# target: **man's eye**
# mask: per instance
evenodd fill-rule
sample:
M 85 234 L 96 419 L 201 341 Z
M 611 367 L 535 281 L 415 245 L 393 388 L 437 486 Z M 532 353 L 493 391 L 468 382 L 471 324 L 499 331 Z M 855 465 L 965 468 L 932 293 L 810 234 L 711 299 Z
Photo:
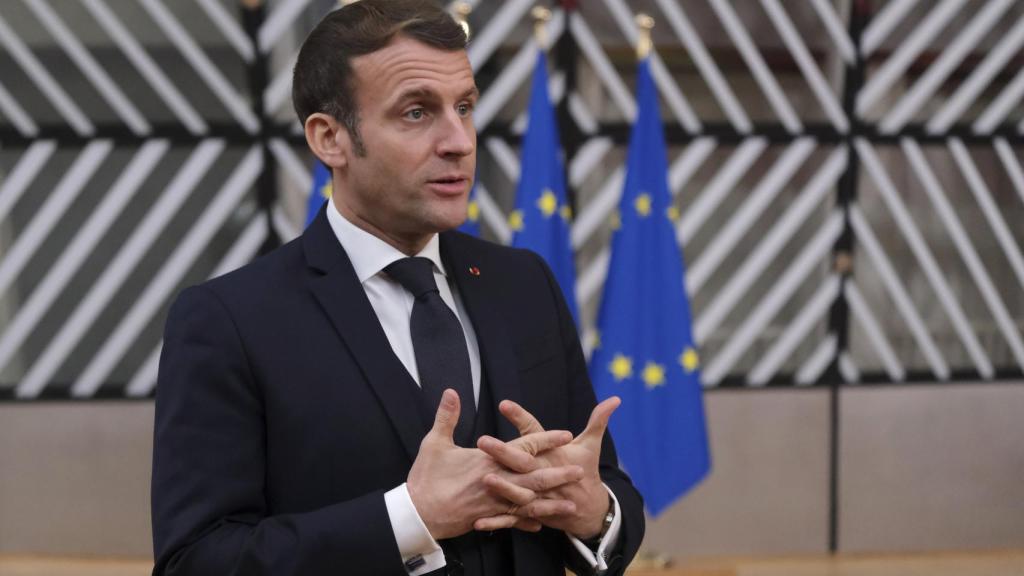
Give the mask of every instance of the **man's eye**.
M 467 116 L 472 113 L 473 107 L 470 103 L 464 103 L 459 105 L 457 109 L 459 114 L 462 116 Z
M 415 120 L 421 120 L 425 112 L 421 109 L 414 109 L 406 112 L 405 116 L 410 119 Z

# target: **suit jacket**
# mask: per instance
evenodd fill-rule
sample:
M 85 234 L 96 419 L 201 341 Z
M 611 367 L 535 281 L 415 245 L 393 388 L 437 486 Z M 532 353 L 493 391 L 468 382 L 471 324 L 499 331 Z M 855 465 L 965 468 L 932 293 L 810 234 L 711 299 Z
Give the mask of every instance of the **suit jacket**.
M 349 260 L 321 211 L 302 237 L 232 273 L 183 291 L 173 304 L 166 325 L 157 391 L 152 493 L 152 518 L 156 564 L 153 575 L 406 575 L 384 502 L 384 492 L 404 482 L 430 423 L 417 405 L 418 387 L 393 352 Z M 488 243 L 456 232 L 445 232 L 440 239 L 442 259 L 459 292 L 478 336 L 483 373 L 495 402 L 507 398 L 519 402 L 547 428 L 582 432 L 595 401 L 573 321 L 550 270 L 536 254 Z M 638 548 L 645 528 L 640 497 L 618 466 L 611 438 L 605 435 L 600 474 L 619 500 L 623 522 L 612 573 L 620 573 Z M 536 535 L 513 530 L 509 537 L 516 575 L 559 575 L 574 555 L 563 532 L 546 529 Z M 498 438 L 511 441 L 519 433 L 501 417 L 496 424 Z

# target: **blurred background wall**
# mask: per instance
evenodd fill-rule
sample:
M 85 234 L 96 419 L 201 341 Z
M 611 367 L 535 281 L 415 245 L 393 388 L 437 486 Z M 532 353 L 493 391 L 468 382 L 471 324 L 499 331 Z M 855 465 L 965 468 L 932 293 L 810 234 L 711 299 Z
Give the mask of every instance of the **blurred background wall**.
M 1024 67 L 1024 2 L 1017 0 L 750 0 L 585 0 L 540 3 L 556 9 L 548 28 L 552 79 L 575 216 L 573 230 L 584 341 L 589 349 L 607 266 L 611 223 L 620 189 L 633 103 L 635 11 L 654 16 L 655 63 L 696 336 L 701 353 L 713 462 L 711 477 L 650 525 L 647 549 L 671 556 L 807 553 L 1024 547 L 1024 265 Z M 313 165 L 290 106 L 290 71 L 299 43 L 334 0 L 11 0 L 0 3 L 0 553 L 149 556 L 148 488 L 156 364 L 167 305 L 180 288 L 231 269 L 300 234 Z M 483 94 L 475 117 L 480 134 L 478 197 L 483 236 L 507 243 L 530 74 L 536 48 L 529 13 L 536 0 L 470 1 L 471 58 Z

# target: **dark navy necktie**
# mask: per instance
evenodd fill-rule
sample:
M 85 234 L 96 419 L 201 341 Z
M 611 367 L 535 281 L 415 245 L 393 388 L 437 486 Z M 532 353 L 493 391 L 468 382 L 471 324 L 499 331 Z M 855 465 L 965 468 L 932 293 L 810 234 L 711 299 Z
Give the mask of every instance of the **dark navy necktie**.
M 442 299 L 433 275 L 433 263 L 430 259 L 421 257 L 411 257 L 398 260 L 383 269 L 415 297 L 410 321 L 411 334 L 422 393 L 431 417 L 436 414 L 444 388 L 452 388 L 458 392 L 461 402 L 461 412 L 454 438 L 458 444 L 465 446 L 472 442 L 472 434 L 475 411 L 475 402 L 469 357 L 464 332 L 456 315 Z

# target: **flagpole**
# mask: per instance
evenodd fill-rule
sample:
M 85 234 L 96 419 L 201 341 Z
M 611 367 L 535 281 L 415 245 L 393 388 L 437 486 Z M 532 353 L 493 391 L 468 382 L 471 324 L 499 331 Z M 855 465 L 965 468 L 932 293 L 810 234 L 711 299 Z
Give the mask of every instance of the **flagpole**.
M 451 9 L 456 20 L 462 28 L 468 41 L 471 34 L 471 29 L 468 20 L 468 18 L 473 9 L 472 5 L 468 2 L 460 1 L 453 4 Z
M 655 20 L 650 16 L 644 13 L 638 13 L 634 19 L 638 29 L 639 35 L 637 45 L 637 57 L 638 61 L 645 59 L 649 54 L 652 48 L 651 31 L 655 25 Z
M 543 6 L 537 5 L 531 11 L 531 15 L 534 20 L 534 38 L 540 49 L 546 53 L 549 50 L 547 32 L 547 23 L 552 19 L 552 14 L 551 10 Z

